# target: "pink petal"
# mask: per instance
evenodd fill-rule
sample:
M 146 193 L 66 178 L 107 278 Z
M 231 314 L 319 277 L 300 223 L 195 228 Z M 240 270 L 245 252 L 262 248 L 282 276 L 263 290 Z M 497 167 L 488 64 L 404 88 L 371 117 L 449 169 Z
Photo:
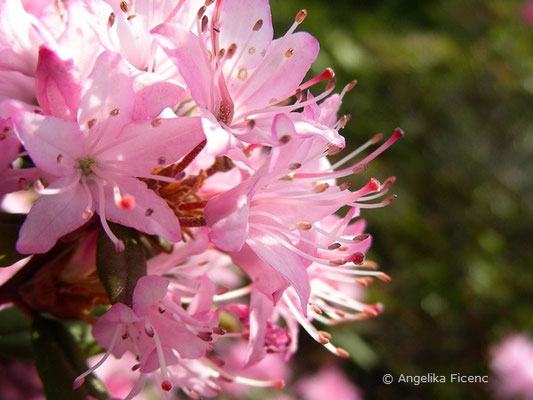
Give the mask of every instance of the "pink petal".
M 205 139 L 199 117 L 180 117 L 180 118 L 160 119 L 149 121 L 140 121 L 131 123 L 125 126 L 120 137 L 117 141 L 118 145 L 102 153 L 100 158 L 104 160 L 121 160 L 121 166 L 130 176 L 149 174 L 156 168 L 176 162 L 188 153 Z
M 18 251 L 23 254 L 38 253 L 43 253 L 52 248 L 59 238 L 73 231 L 88 221 L 81 216 L 87 208 L 88 200 L 86 192 L 81 185 L 78 184 L 72 189 L 56 195 L 43 195 L 36 201 L 21 228 L 16 246 Z M 67 177 L 54 181 L 50 188 L 59 188 L 69 184 L 71 178 Z
M 216 286 L 205 274 L 200 277 L 200 285 L 197 290 L 192 300 L 187 309 L 187 313 L 190 315 L 194 315 L 198 313 L 205 313 L 211 310 L 213 302 L 213 297 L 215 294 Z
M 158 26 L 151 31 L 155 39 L 171 59 L 178 68 L 190 91 L 193 98 L 198 105 L 209 109 L 210 103 L 210 90 L 213 80 L 211 69 L 205 50 L 205 46 L 201 39 L 181 26 L 173 24 L 163 24 Z
M 288 240 L 280 235 L 268 234 L 256 231 L 252 228 L 246 242 L 262 261 L 271 266 L 293 286 L 299 296 L 304 314 L 307 309 L 307 305 L 310 293 L 310 288 L 309 279 L 304 265 L 300 257 L 296 254 L 282 245 L 279 241 L 284 241 L 288 242 Z
M 242 143 L 220 125 L 220 123 L 216 120 L 215 116 L 205 109 L 201 109 L 200 112 L 202 116 L 202 124 L 207 140 L 207 144 L 205 150 L 207 154 L 215 156 L 222 155 L 226 155 L 231 149 L 235 148 L 242 147 Z
M 16 169 L 10 169 L 12 168 L 0 172 L 0 196 L 3 196 L 5 194 L 15 192 L 21 190 L 27 189 L 29 185 L 39 178 L 40 173 L 36 168 Z
M 254 176 L 236 187 L 209 200 L 205 209 L 205 216 L 207 225 L 211 228 L 210 239 L 216 246 L 225 251 L 235 252 L 240 250 L 243 245 L 248 234 L 249 227 L 248 223 L 249 211 L 249 195 L 258 179 Z
M 286 279 L 268 264 L 263 262 L 251 248 L 246 243 L 238 253 L 231 253 L 232 261 L 248 275 L 254 284 L 255 288 L 265 295 L 270 300 L 275 304 L 279 299 L 284 291 L 289 285 Z
M 65 60 L 59 57 L 50 47 L 43 45 L 39 51 L 39 58 L 35 75 L 36 83 L 36 97 L 44 112 L 66 120 L 75 121 L 77 116 L 81 92 L 80 79 L 78 71 L 72 60 Z
M 32 159 L 36 166 L 47 172 L 56 176 L 63 176 L 71 174 L 77 162 L 77 159 L 84 156 L 84 147 L 83 138 L 76 123 L 70 122 L 57 118 L 49 116 L 44 116 L 29 112 L 22 112 L 14 119 L 15 130 L 19 138 Z
M 137 282 L 133 295 L 133 304 L 134 310 L 145 308 L 157 303 L 166 296 L 170 281 L 168 279 L 155 275 L 148 275 L 140 278 Z
M 5 70 L 0 70 L 0 100 L 7 99 L 13 99 L 21 101 L 28 104 L 33 104 L 35 101 L 35 82 L 34 78 L 23 74 L 17 71 Z M 4 117 L 11 116 L 0 112 Z M 33 108 L 37 108 L 34 105 Z
M 80 109 L 78 117 L 80 127 L 93 138 L 102 137 L 99 143 L 100 147 L 107 144 L 121 134 L 122 129 L 132 118 L 134 107 L 134 97 L 132 73 L 120 55 L 106 50 L 98 58 L 92 71 L 84 85 L 82 96 L 80 102 Z M 87 124 L 91 120 L 91 129 Z
M 169 81 L 162 80 L 154 74 L 145 73 L 137 77 L 134 82 L 134 90 L 136 94 L 135 103 L 135 107 L 133 119 L 137 120 L 154 118 L 160 115 L 164 108 L 173 106 L 183 99 L 186 94 L 186 90 L 176 83 Z
M 274 41 L 269 47 L 262 63 L 253 71 L 249 71 L 245 90 L 240 90 L 234 99 L 237 108 L 251 109 L 262 108 L 271 103 L 287 98 L 299 85 L 317 56 L 319 49 L 318 41 L 312 36 L 305 32 L 298 32 Z M 287 58 L 286 54 L 289 49 L 293 50 L 292 56 Z
M 224 68 L 226 79 L 229 83 L 229 89 L 232 94 L 242 85 L 243 80 L 239 79 L 241 69 L 252 70 L 262 61 L 263 57 L 261 54 L 266 50 L 272 41 L 273 35 L 273 30 L 269 2 L 266 0 L 226 0 L 221 3 L 219 20 L 220 24 L 219 47 L 227 49 L 234 43 L 236 46 L 236 54 L 229 61 L 225 63 Z M 263 21 L 260 29 L 256 31 L 252 30 L 259 20 Z M 231 77 L 226 75 L 231 72 Z
M 273 310 L 273 302 L 263 294 L 257 290 L 252 290 L 250 298 L 250 339 L 244 366 L 245 368 L 255 364 L 262 360 L 266 356 L 265 347 L 265 341 L 267 325 L 268 320 L 272 314 Z
M 36 62 L 36 54 L 32 52 L 40 43 L 32 43 L 32 39 L 35 39 L 29 19 L 20 1 L 18 0 L 0 0 L 0 69 L 5 69 L 18 71 L 30 76 L 34 74 Z
M 159 235 L 172 242 L 177 242 L 181 240 L 181 231 L 179 222 L 174 213 L 163 199 L 156 194 L 153 190 L 148 189 L 145 183 L 133 178 L 121 176 L 116 176 L 115 181 L 124 195 L 126 194 L 132 196 L 135 202 L 134 208 L 128 210 L 119 208 L 114 201 L 113 187 L 105 185 L 105 215 L 108 220 L 127 226 L 132 227 L 142 232 Z M 96 207 L 96 211 L 99 212 L 99 207 Z M 92 196 L 96 199 L 99 196 Z

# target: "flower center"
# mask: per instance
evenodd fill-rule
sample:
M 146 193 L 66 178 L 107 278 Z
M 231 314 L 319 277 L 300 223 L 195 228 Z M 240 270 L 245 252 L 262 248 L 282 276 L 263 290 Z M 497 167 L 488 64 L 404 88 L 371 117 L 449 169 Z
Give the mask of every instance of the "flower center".
M 79 159 L 78 162 L 77 168 L 80 169 L 82 175 L 84 176 L 88 176 L 93 175 L 93 171 L 91 167 L 91 165 L 96 164 L 95 160 L 89 157 L 84 159 Z

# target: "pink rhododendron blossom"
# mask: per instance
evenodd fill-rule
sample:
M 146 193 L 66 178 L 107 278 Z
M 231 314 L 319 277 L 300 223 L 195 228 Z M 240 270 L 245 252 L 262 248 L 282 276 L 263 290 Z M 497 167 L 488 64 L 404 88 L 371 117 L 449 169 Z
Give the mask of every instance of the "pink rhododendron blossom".
M 319 46 L 315 38 L 305 32 L 294 32 L 307 14 L 303 11 L 296 16 L 295 22 L 283 37 L 272 41 L 273 32 L 268 2 L 264 0 L 243 3 L 243 0 L 227 0 L 223 2 L 217 2 L 210 19 L 203 8 L 198 13 L 198 21 L 190 31 L 188 27 L 175 24 L 163 24 L 153 30 L 156 39 L 178 67 L 183 78 L 190 90 L 192 98 L 200 108 L 208 141 L 207 151 L 216 154 L 226 153 L 231 148 L 239 145 L 240 140 L 250 143 L 278 144 L 278 138 L 270 136 L 270 130 L 274 116 L 282 112 L 294 119 L 297 132 L 307 134 L 314 132 L 331 138 L 337 146 L 344 146 L 343 138 L 329 127 L 303 117 L 296 111 L 327 97 L 333 89 L 333 85 L 329 85 L 326 91 L 316 98 L 310 97 L 305 102 L 301 97 L 294 105 L 280 106 L 285 100 L 318 82 L 333 77 L 331 69 L 301 86 L 302 80 L 318 54 Z
M 490 366 L 497 380 L 494 386 L 494 391 L 499 398 L 509 399 L 514 398 L 533 399 L 533 365 L 531 361 L 533 358 L 533 338 L 525 334 L 516 334 L 508 337 L 492 349 Z
M 319 52 L 318 40 L 298 29 L 308 14 L 301 9 L 286 33 L 275 39 L 268 0 L 87 0 L 51 1 L 0 0 L 0 197 L 3 211 L 28 215 L 3 215 L 19 253 L 32 255 L 2 270 L 1 307 L 11 303 L 33 317 L 46 312 L 59 319 L 79 319 L 92 324 L 93 337 L 106 351 L 72 383 L 75 391 L 84 384 L 86 376 L 96 370 L 115 398 L 143 398 L 145 385 L 154 385 L 163 399 L 172 397 L 178 389 L 191 398 L 214 397 L 225 390 L 236 398 L 245 392 L 242 386 L 281 388 L 290 373 L 287 362 L 297 350 L 300 327 L 333 354 L 348 357 L 329 332 L 318 328 L 378 316 L 382 304 L 365 304 L 363 289 L 374 280 L 390 280 L 366 255 L 372 241 L 360 213 L 391 204 L 396 197 L 386 195 L 396 179 L 362 177 L 369 163 L 404 135 L 400 129 L 371 152 L 382 139 L 380 133 L 333 164 L 329 158 L 346 147 L 341 131 L 351 117 L 339 115 L 344 96 L 357 84 L 354 80 L 335 94 L 335 75 L 331 67 L 304 81 Z M 309 398 L 359 399 L 358 390 L 337 370 L 330 366 L 312 378 L 304 378 L 297 386 L 297 397 Z M 127 246 L 121 240 L 110 222 L 129 227 Z M 107 254 L 99 234 L 108 236 L 120 254 Z M 503 377 L 507 370 L 499 355 L 493 366 Z M 97 319 L 91 311 L 96 305 L 110 308 Z M 7 249 L 8 260 L 19 260 L 20 254 Z M 115 304 L 117 287 L 124 296 Z
M 84 87 L 77 84 L 75 73 L 56 76 L 50 66 L 38 80 L 39 96 L 52 116 L 27 112 L 21 113 L 16 120 L 16 131 L 21 141 L 37 166 L 46 172 L 57 177 L 47 188 L 38 190 L 42 195 L 35 204 L 22 228 L 17 246 L 21 253 L 37 253 L 49 250 L 58 238 L 84 224 L 94 211 L 99 214 L 103 227 L 119 249 L 123 246 L 109 228 L 106 219 L 134 227 L 148 233 L 159 234 L 169 240 L 180 241 L 179 223 L 164 201 L 134 177 L 150 177 L 154 168 L 178 160 L 204 139 L 198 118 L 182 118 L 162 119 L 156 117 L 166 103 L 147 111 L 137 107 L 150 92 L 135 92 L 135 78 L 117 53 L 105 52 L 99 58 Z M 41 51 L 51 63 L 58 63 L 68 71 L 75 68 L 70 61 L 62 63 L 44 46 Z M 159 100 L 173 102 L 172 92 Z M 159 90 L 155 82 L 148 90 Z M 43 228 L 48 232 L 42 236 Z

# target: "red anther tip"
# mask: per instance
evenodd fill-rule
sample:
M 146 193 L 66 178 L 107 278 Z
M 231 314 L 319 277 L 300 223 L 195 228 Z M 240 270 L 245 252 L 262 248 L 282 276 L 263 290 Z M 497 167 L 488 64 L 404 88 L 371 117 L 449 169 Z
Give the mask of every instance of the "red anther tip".
M 381 185 L 380 183 L 377 179 L 373 178 L 371 178 L 368 184 L 370 190 L 373 191 L 379 191 L 380 187 L 381 189 Z
M 133 196 L 129 195 L 124 195 L 118 203 L 117 206 L 120 208 L 124 210 L 132 210 L 135 206 L 135 199 Z
M 349 358 L 349 354 L 345 349 L 338 347 L 336 349 L 337 355 L 338 355 L 343 358 Z
M 162 380 L 161 386 L 162 390 L 168 392 L 172 389 L 172 385 L 168 380 L 164 380 L 163 382 Z
M 326 91 L 331 90 L 335 87 L 336 81 L 337 80 L 333 77 L 334 78 L 330 78 L 326 86 Z
M 358 241 L 363 241 L 369 238 L 371 236 L 367 233 L 363 234 L 361 234 L 354 237 L 353 240 Z
M 363 164 L 359 165 L 355 165 L 357 166 L 353 167 L 352 172 L 355 174 L 361 173 L 367 170 L 368 167 L 367 164 Z
M 396 128 L 394 131 L 394 136 L 399 137 L 403 137 L 405 135 L 404 131 L 400 128 Z
M 324 78 L 328 78 L 330 79 L 335 77 L 335 73 L 333 69 L 330 67 L 328 67 L 324 70 L 323 75 L 324 73 Z
M 72 385 L 73 389 L 75 390 L 79 388 L 84 384 L 85 380 L 85 378 L 78 378 L 76 379 L 75 379 Z
M 349 260 L 353 262 L 354 264 L 358 265 L 362 265 L 364 261 L 365 257 L 364 253 L 360 252 L 356 252 L 349 257 Z
M 201 18 L 204 14 L 206 10 L 206 6 L 205 5 L 201 7 L 200 8 L 197 13 L 197 18 Z
M 222 287 L 218 288 L 215 292 L 216 295 L 221 295 L 229 291 L 229 288 L 225 287 Z
M 295 18 L 295 22 L 296 22 L 299 24 L 303 22 L 307 16 L 307 11 L 306 9 L 302 9 L 296 14 Z
M 280 388 L 284 388 L 285 386 L 285 382 L 283 380 L 279 380 L 274 383 L 274 387 Z
M 372 137 L 371 142 L 372 144 L 376 144 L 377 143 L 383 139 L 383 135 L 382 133 L 378 133 Z
M 262 28 L 263 24 L 263 20 L 261 19 L 257 20 L 257 21 L 253 27 L 253 31 L 258 31 Z
M 357 85 L 358 81 L 356 80 L 352 80 L 347 86 L 346 88 L 348 92 L 349 91 L 350 91 Z
M 397 195 L 393 194 L 395 195 L 393 195 L 389 197 L 384 200 L 384 205 L 386 205 L 390 204 L 396 200 L 397 199 Z
M 289 135 L 285 135 L 279 138 L 279 140 L 280 144 L 284 144 L 288 143 L 291 139 L 292 137 Z
M 377 274 L 376 277 L 382 281 L 389 283 L 392 280 L 390 276 L 385 273 L 381 272 Z

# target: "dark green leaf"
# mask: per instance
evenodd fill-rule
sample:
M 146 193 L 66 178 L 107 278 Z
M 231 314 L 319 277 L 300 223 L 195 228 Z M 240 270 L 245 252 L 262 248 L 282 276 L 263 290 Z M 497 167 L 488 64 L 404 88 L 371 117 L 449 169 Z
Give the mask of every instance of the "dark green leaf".
M 12 334 L 2 335 L 0 337 L 0 356 L 3 356 L 11 358 L 24 359 L 30 360 L 34 358 L 31 340 L 30 339 L 30 332 L 29 331 L 25 332 L 20 332 Z
M 31 326 L 31 322 L 29 318 L 16 307 L 10 307 L 4 309 L 0 311 L 0 337 L 5 335 L 14 334 L 25 331 L 29 332 Z
M 41 378 L 47 399 L 54 400 L 69 400 L 86 399 L 89 394 L 98 399 L 106 399 L 110 397 L 102 383 L 93 375 L 86 377 L 84 385 L 74 391 L 72 385 L 75 378 L 88 369 L 85 359 L 75 339 L 62 323 L 55 320 L 37 317 L 33 323 L 31 335 L 37 370 Z
M 133 229 L 116 224 L 109 223 L 111 228 L 117 237 L 123 241 L 125 246 L 125 250 L 121 252 L 117 252 L 113 243 L 102 230 L 99 236 L 97 247 L 97 254 L 96 261 L 99 277 L 105 288 L 111 303 L 120 302 L 131 306 L 133 292 L 138 279 L 146 274 L 146 256 L 144 248 L 139 239 L 138 233 Z
M 9 266 L 27 256 L 18 253 L 15 248 L 15 245 L 18 238 L 18 234 L 20 227 L 24 221 L 25 214 L 18 214 L 0 213 L 0 267 L 4 267 Z

